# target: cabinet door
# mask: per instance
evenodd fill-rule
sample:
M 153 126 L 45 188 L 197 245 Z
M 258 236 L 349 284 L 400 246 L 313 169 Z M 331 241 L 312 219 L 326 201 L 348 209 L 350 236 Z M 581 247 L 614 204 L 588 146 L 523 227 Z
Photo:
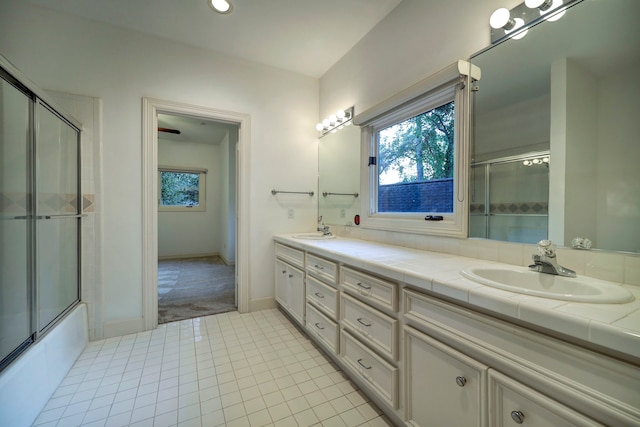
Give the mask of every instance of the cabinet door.
M 288 266 L 288 272 L 287 276 L 289 283 L 288 305 L 290 314 L 299 321 L 301 325 L 304 325 L 304 315 L 306 303 L 306 296 L 304 278 L 305 273 L 301 270 L 292 266 Z
M 486 366 L 416 330 L 405 326 L 405 376 L 407 403 L 407 420 L 410 425 L 419 426 L 486 426 L 486 400 L 485 395 L 487 368 Z
M 490 425 L 497 427 L 507 427 L 521 425 L 531 427 L 596 426 L 602 425 L 563 405 L 557 401 L 539 393 L 508 377 L 490 368 L 489 373 L 489 408 Z
M 287 264 L 278 259 L 275 262 L 275 292 L 276 300 L 279 304 L 285 308 L 288 308 L 288 296 L 289 292 L 288 279 L 288 271 Z

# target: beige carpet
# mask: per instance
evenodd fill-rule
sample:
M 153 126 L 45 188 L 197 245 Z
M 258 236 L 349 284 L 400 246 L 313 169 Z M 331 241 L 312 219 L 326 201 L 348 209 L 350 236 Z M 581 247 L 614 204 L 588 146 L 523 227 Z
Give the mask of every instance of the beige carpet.
M 163 260 L 158 262 L 158 323 L 165 323 L 231 311 L 235 310 L 235 279 L 234 266 L 227 266 L 218 256 L 210 257 Z

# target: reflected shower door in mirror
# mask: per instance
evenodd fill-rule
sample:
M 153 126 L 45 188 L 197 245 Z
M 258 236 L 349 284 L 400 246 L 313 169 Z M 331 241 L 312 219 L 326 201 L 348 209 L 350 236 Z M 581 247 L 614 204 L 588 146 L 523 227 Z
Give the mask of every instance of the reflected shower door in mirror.
M 534 154 L 494 160 L 471 165 L 470 202 L 470 236 L 510 242 L 537 242 L 547 238 L 548 222 L 549 157 L 547 151 Z
M 346 225 L 354 222 L 354 216 L 359 213 L 360 204 L 359 200 L 360 182 L 360 127 L 349 125 L 333 133 L 328 133 L 319 139 L 319 214 L 325 224 L 338 225 Z
M 535 243 L 541 235 L 567 247 L 577 235 L 589 238 L 595 248 L 615 251 L 640 252 L 640 146 L 637 142 L 640 131 L 640 78 L 640 0 L 584 0 L 571 7 L 561 19 L 555 22 L 544 21 L 532 28 L 523 39 L 506 41 L 474 56 L 470 61 L 482 69 L 482 77 L 474 91 L 473 105 L 471 163 L 473 167 L 470 185 L 473 199 L 470 204 L 472 237 L 480 236 L 500 240 Z M 478 199 L 487 206 L 494 203 L 512 202 L 511 210 L 521 212 L 519 203 L 539 203 L 548 191 L 548 222 L 535 220 L 532 214 L 508 217 L 478 210 Z M 548 185 L 542 175 L 530 176 L 536 165 L 525 167 L 526 156 L 548 152 Z M 503 163 L 503 159 L 520 159 L 520 164 Z M 499 173 L 500 179 L 485 179 Z

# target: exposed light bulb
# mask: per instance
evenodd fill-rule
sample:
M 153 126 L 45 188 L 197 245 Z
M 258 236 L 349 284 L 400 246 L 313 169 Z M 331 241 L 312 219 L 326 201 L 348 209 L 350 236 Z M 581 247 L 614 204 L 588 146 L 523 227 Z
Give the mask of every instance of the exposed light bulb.
M 336 115 L 331 115 L 330 117 L 329 115 L 329 120 L 331 124 L 335 124 L 337 122 L 337 118 Z
M 557 9 L 563 5 L 563 1 L 561 0 L 553 0 L 552 6 L 546 10 L 542 10 L 540 11 L 541 15 L 543 15 L 549 12 L 551 12 Z M 554 22 L 562 18 L 566 12 L 566 9 L 562 11 L 548 18 L 547 17 L 547 21 L 552 22 Z
M 330 123 L 329 119 L 324 119 L 322 122 L 323 126 L 325 127 L 329 127 L 331 123 Z
M 490 26 L 495 29 L 499 29 L 502 28 L 506 30 L 511 30 L 515 26 L 515 22 L 511 19 L 509 10 L 505 8 L 500 8 L 493 12 L 490 18 Z
M 545 157 L 542 159 L 543 163 L 549 163 L 550 160 L 549 157 Z
M 322 131 L 324 128 L 323 124 L 321 123 L 317 123 L 316 128 L 317 131 Z
M 338 110 L 336 113 L 337 118 L 342 119 L 345 117 L 345 111 L 343 110 Z
M 232 6 L 230 2 L 226 0 L 208 0 L 208 4 L 217 12 L 224 14 L 229 14 L 232 10 Z

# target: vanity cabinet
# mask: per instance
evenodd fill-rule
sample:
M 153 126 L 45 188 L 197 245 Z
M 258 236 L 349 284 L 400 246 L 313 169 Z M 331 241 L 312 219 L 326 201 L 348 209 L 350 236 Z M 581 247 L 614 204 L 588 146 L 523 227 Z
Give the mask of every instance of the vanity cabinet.
M 363 303 L 348 295 L 343 293 L 341 296 L 341 325 L 366 343 L 385 357 L 393 361 L 397 360 L 398 350 L 397 346 L 398 336 L 397 330 L 398 321 L 374 308 Z
M 276 301 L 301 325 L 305 325 L 305 273 L 301 268 L 304 264 L 304 252 L 280 244 L 276 244 L 275 279 L 275 293 Z
M 358 377 L 389 407 L 396 411 L 400 406 L 400 370 L 398 366 L 399 352 L 399 322 L 397 318 L 397 285 L 345 266 L 340 266 L 341 287 L 340 304 L 341 344 L 341 358 L 349 370 Z
M 307 277 L 306 296 L 308 302 L 310 302 L 318 308 L 334 321 L 336 321 L 338 313 L 339 293 L 337 289 L 321 282 L 313 277 Z
M 369 388 L 392 409 L 397 409 L 399 406 L 399 395 L 398 390 L 399 382 L 399 370 L 396 366 L 389 363 L 379 356 L 367 346 L 354 337 L 344 328 L 341 333 L 341 356 L 342 360 L 351 372 L 364 381 Z
M 310 334 L 314 336 L 334 354 L 337 354 L 339 350 L 339 325 L 333 320 L 325 315 L 312 304 L 307 303 L 306 320 L 306 329 Z
M 395 425 L 420 426 L 444 426 L 505 427 L 520 424 L 527 426 L 605 426 L 636 427 L 640 425 L 640 370 L 637 365 L 553 335 L 527 324 L 514 322 L 468 304 L 446 299 L 432 292 L 427 280 L 423 289 L 414 280 L 411 285 L 383 278 L 380 268 L 374 273 L 342 263 L 338 254 L 333 261 L 331 253 L 309 251 L 276 244 L 276 298 L 280 304 L 351 378 L 390 418 Z
M 530 388 L 494 370 L 489 370 L 488 378 L 489 382 L 489 397 L 490 413 L 489 425 L 493 427 L 505 427 L 521 425 L 532 427 L 551 427 L 564 426 L 605 427 L 603 425 Z
M 405 360 L 405 377 L 407 422 L 413 426 L 453 426 L 482 427 L 486 426 L 486 395 L 484 391 L 486 387 L 488 367 L 416 330 L 407 326 L 404 330 Z

